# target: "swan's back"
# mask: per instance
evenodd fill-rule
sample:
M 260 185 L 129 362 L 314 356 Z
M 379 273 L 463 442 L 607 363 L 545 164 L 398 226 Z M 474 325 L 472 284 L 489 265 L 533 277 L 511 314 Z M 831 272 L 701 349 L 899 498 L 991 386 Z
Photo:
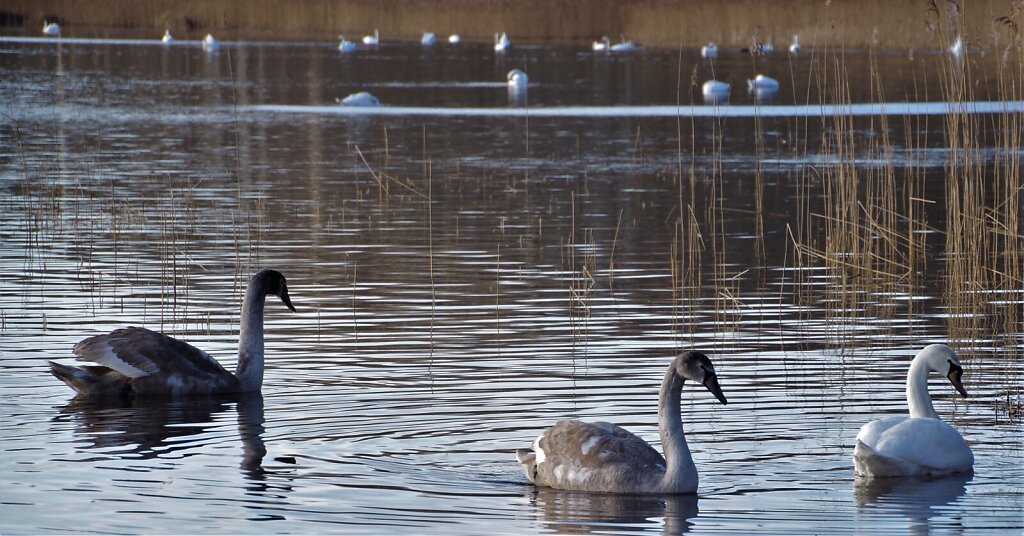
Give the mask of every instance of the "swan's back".
M 533 450 L 519 449 L 517 456 L 527 477 L 537 485 L 577 491 L 630 492 L 648 492 L 659 483 L 665 471 L 666 463 L 662 455 L 640 438 L 620 427 L 606 422 L 587 423 L 577 420 L 562 420 L 547 430 L 534 442 Z
M 942 475 L 972 470 L 974 459 L 973 454 L 966 442 L 956 429 L 941 420 L 928 418 L 891 417 L 869 422 L 863 426 L 857 436 L 857 444 L 854 450 L 854 461 L 857 474 L 875 477 L 925 475 Z

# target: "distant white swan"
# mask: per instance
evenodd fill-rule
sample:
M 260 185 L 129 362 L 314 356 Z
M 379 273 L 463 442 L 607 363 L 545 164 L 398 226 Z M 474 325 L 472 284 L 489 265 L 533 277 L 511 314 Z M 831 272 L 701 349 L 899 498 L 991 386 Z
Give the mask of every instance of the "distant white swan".
M 779 89 L 779 82 L 775 79 L 759 74 L 753 79 L 747 79 L 748 92 L 758 98 L 768 99 L 776 95 Z
M 514 88 L 518 90 L 525 90 L 528 84 L 528 77 L 526 73 L 518 69 L 513 69 L 508 73 L 507 78 L 508 84 L 510 88 Z
M 342 34 L 338 36 L 339 40 L 338 50 L 343 53 L 355 52 L 358 48 L 358 46 L 355 42 L 347 40 Z
M 337 101 L 344 106 L 357 107 L 380 107 L 380 102 L 378 98 L 367 92 L 359 92 L 357 93 L 351 94 Z
M 62 32 L 62 28 L 60 24 L 56 22 L 51 22 L 45 21 L 42 30 L 42 34 L 49 36 L 60 36 Z
M 924 347 L 912 360 L 907 376 L 906 393 L 910 416 L 885 418 L 869 422 L 861 428 L 857 436 L 853 457 L 856 474 L 869 477 L 881 477 L 948 474 L 972 470 L 974 459 L 971 449 L 956 429 L 940 420 L 934 409 L 927 387 L 929 372 L 937 372 L 944 375 L 961 395 L 968 396 L 961 380 L 963 369 L 954 351 L 946 345 L 935 344 Z
M 705 102 L 709 104 L 724 103 L 728 101 L 731 90 L 730 84 L 715 80 L 708 80 L 702 86 L 702 93 Z
M 173 37 L 170 32 L 168 28 L 163 35 L 161 39 L 162 43 L 170 43 L 174 41 L 174 37 Z
M 801 52 L 802 48 L 799 43 L 799 39 L 798 35 L 794 34 L 793 37 L 793 42 L 789 46 L 789 52 L 792 54 L 798 54 Z
M 502 32 L 501 34 L 495 33 L 495 39 L 494 50 L 497 52 L 503 52 L 510 48 L 511 43 L 506 33 Z
M 966 50 L 962 38 L 958 34 L 953 43 L 949 49 L 950 54 L 956 57 L 961 57 Z
M 424 46 L 433 46 L 436 42 L 436 35 L 432 32 L 424 32 L 421 37 L 421 44 Z
M 461 41 L 461 36 L 458 34 L 453 34 L 448 37 L 448 42 L 451 44 L 459 44 Z
M 207 353 L 184 342 L 151 330 L 135 327 L 118 329 L 108 334 L 91 337 L 76 344 L 73 351 L 79 360 L 95 362 L 99 365 L 77 367 L 50 362 L 52 374 L 82 395 L 94 396 L 175 395 L 201 395 L 260 391 L 264 370 L 264 336 L 263 332 L 265 297 L 276 294 L 290 310 L 295 311 L 289 297 L 285 277 L 275 270 L 262 270 L 253 276 L 246 290 L 241 313 L 237 369 L 234 373 L 229 372 Z
M 594 41 L 592 44 L 592 51 L 607 51 L 609 44 L 610 40 L 607 36 L 603 36 L 600 40 Z
M 709 43 L 701 47 L 701 57 L 711 59 L 718 58 L 718 49 L 717 45 L 713 42 L 709 42 Z
M 373 46 L 379 44 L 379 30 L 375 28 L 373 35 L 368 35 L 363 37 L 362 40 L 363 44 Z
M 623 38 L 621 42 L 614 44 L 610 44 L 610 40 L 605 39 L 608 46 L 608 50 L 614 52 L 625 52 L 637 50 L 641 47 L 635 43 L 631 41 L 627 41 Z
M 216 51 L 219 47 L 219 43 L 216 39 L 212 34 L 207 34 L 202 42 L 202 46 L 204 50 L 211 51 Z
M 535 440 L 532 449 L 517 449 L 516 457 L 529 480 L 537 485 L 561 489 L 592 492 L 676 494 L 697 492 L 698 474 L 684 436 L 680 407 L 680 396 L 684 381 L 688 379 L 702 384 L 724 405 L 727 401 L 720 388 L 714 368 L 708 357 L 698 352 L 688 351 L 677 356 L 666 372 L 659 393 L 659 432 L 665 453 L 664 457 L 642 439 L 616 425 L 605 422 L 588 423 L 577 420 L 563 420 L 548 429 Z

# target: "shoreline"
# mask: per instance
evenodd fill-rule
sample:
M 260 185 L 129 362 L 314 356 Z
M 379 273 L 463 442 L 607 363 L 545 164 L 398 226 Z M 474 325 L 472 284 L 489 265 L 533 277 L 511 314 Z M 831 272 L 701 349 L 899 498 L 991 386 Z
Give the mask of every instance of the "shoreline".
M 942 2 L 943 13 L 929 10 L 928 4 L 916 2 L 794 0 L 790 1 L 642 0 L 189 0 L 0 0 L 0 35 L 38 36 L 44 20 L 60 22 L 67 37 L 107 38 L 160 36 L 166 28 L 182 39 L 200 39 L 209 32 L 224 40 L 335 40 L 340 33 L 356 40 L 379 29 L 382 41 L 418 41 L 422 31 L 429 30 L 440 36 L 459 33 L 465 42 L 490 43 L 495 32 L 507 32 L 514 44 L 588 44 L 604 35 L 638 41 L 645 47 L 669 49 L 699 46 L 711 41 L 726 47 L 748 47 L 756 38 L 782 52 L 797 34 L 803 47 L 879 48 L 884 49 L 945 49 L 959 33 L 969 45 L 984 47 L 1006 43 L 1015 36 L 1010 28 L 996 19 L 1011 15 L 1011 0 L 975 0 L 963 6 Z

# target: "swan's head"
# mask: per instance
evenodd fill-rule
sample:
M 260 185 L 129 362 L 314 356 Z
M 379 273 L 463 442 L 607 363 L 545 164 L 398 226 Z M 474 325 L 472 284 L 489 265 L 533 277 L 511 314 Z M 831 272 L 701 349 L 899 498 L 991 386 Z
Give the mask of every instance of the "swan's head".
M 967 397 L 967 393 L 962 383 L 963 369 L 954 350 L 947 346 L 942 344 L 934 344 L 926 347 L 919 352 L 918 356 L 924 359 L 929 370 L 942 374 L 950 381 L 955 388 L 962 396 Z
M 289 296 L 285 277 L 280 272 L 270 269 L 264 269 L 255 274 L 252 282 L 254 285 L 261 286 L 266 290 L 267 295 L 277 295 L 287 307 L 294 313 L 295 309 L 291 301 Z
M 704 354 L 693 351 L 688 351 L 678 355 L 673 365 L 675 372 L 679 377 L 701 383 L 707 389 L 723 404 L 727 404 L 727 400 L 720 387 L 714 367 L 710 359 Z

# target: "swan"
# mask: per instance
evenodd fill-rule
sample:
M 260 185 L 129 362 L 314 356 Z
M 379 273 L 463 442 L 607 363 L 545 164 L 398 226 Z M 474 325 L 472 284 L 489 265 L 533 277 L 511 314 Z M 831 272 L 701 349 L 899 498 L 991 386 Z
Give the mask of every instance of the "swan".
M 62 28 L 60 24 L 56 22 L 51 23 L 44 20 L 44 24 L 42 30 L 42 34 L 50 36 L 60 36 L 62 32 Z
M 342 99 L 336 99 L 336 101 L 345 106 L 356 107 L 380 107 L 380 102 L 378 98 L 367 92 L 359 92 L 357 93 L 351 94 Z
M 497 52 L 503 52 L 510 48 L 511 44 L 507 34 L 503 32 L 502 34 L 495 33 L 495 39 L 494 50 Z
M 362 40 L 363 44 L 373 46 L 379 44 L 379 30 L 375 28 L 373 35 L 368 35 L 363 37 Z
M 715 80 L 708 80 L 702 86 L 702 92 L 705 102 L 710 104 L 723 103 L 728 101 L 731 90 L 730 84 Z
M 791 54 L 798 54 L 801 52 L 802 48 L 798 40 L 798 35 L 794 34 L 793 37 L 793 41 L 790 45 L 788 49 Z
M 955 57 L 959 57 L 965 52 L 965 48 L 961 36 L 957 35 L 952 45 L 949 49 L 950 54 Z
M 613 45 L 609 43 L 611 42 L 606 40 L 606 44 L 608 44 L 608 50 L 615 52 L 624 52 L 638 50 L 640 46 L 631 41 L 627 41 L 623 38 L 624 39 L 620 42 Z
M 944 475 L 972 470 L 974 459 L 971 449 L 956 429 L 940 420 L 934 409 L 927 387 L 929 372 L 943 373 L 961 395 L 968 396 L 961 380 L 963 369 L 954 351 L 946 345 L 935 344 L 924 347 L 912 360 L 907 376 L 906 393 L 910 417 L 890 417 L 872 421 L 864 425 L 857 434 L 853 457 L 856 475 L 872 477 Z
M 609 46 L 610 39 L 606 36 L 602 36 L 601 40 L 594 41 L 592 44 L 592 51 L 607 51 Z
M 164 43 L 170 43 L 174 41 L 174 37 L 173 37 L 170 32 L 168 28 L 160 40 Z
M 507 75 L 508 86 L 517 90 L 525 90 L 528 84 L 528 77 L 526 73 L 518 69 L 512 69 Z
M 753 79 L 747 79 L 748 93 L 753 94 L 756 98 L 763 99 L 769 99 L 775 96 L 779 89 L 779 82 L 775 79 L 759 74 Z
M 188 344 L 160 333 L 137 327 L 121 328 L 107 334 L 87 338 L 75 345 L 74 352 L 78 359 L 100 364 L 77 367 L 64 365 L 51 361 L 51 373 L 80 394 L 93 396 L 116 395 L 127 397 L 134 395 L 202 395 L 260 391 L 264 367 L 263 315 L 265 296 L 276 295 L 291 311 L 296 311 L 289 298 L 285 277 L 277 271 L 266 269 L 253 275 L 246 291 L 241 313 L 238 362 L 235 373 L 228 372 L 207 353 Z
M 451 44 L 459 44 L 461 41 L 461 36 L 458 34 L 453 34 L 448 37 L 448 42 Z
M 203 40 L 202 45 L 203 49 L 210 51 L 216 51 L 219 47 L 219 43 L 216 39 L 212 34 L 207 34 Z
M 698 486 L 698 475 L 684 436 L 680 414 L 680 396 L 684 381 L 688 379 L 701 383 L 723 404 L 727 403 L 710 359 L 700 352 L 688 351 L 677 356 L 666 371 L 659 393 L 659 429 L 665 457 L 640 438 L 614 424 L 603 422 L 588 423 L 577 420 L 563 420 L 546 430 L 534 441 L 532 449 L 517 449 L 516 457 L 528 479 L 536 485 L 569 490 L 594 492 L 671 494 L 678 493 L 695 493 Z
M 343 35 L 339 35 L 338 37 L 340 41 L 338 46 L 338 50 L 344 53 L 353 52 L 357 50 L 358 46 L 355 42 L 346 40 Z
M 424 46 L 433 46 L 436 42 L 436 35 L 432 32 L 423 32 L 421 39 L 421 44 Z
M 701 47 L 701 57 L 706 58 L 713 59 L 718 57 L 718 49 L 717 45 L 713 42 L 709 42 L 708 44 Z

